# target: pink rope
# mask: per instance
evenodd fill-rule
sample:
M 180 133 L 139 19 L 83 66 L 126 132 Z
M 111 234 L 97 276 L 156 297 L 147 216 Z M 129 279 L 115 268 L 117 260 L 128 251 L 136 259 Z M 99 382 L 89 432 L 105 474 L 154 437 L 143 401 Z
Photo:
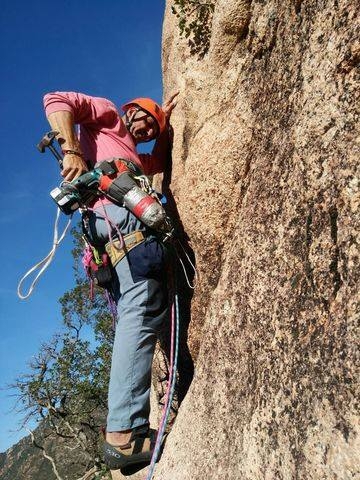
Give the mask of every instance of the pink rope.
M 94 294 L 94 289 L 93 280 L 90 274 L 91 264 L 93 260 L 93 253 L 92 249 L 90 245 L 86 245 L 86 246 L 83 251 L 82 264 L 86 273 L 90 283 L 89 297 L 92 301 L 93 300 Z
M 109 292 L 106 289 L 105 294 L 106 298 L 108 303 L 109 309 L 112 316 L 112 327 L 114 331 L 116 329 L 117 313 L 117 307 L 115 302 Z
M 117 225 L 112 223 L 108 216 L 102 199 L 100 199 L 101 205 L 104 213 L 104 217 L 107 227 L 109 239 L 109 242 L 112 243 L 112 237 L 111 226 L 115 229 L 120 242 L 120 244 L 118 248 L 115 244 L 113 246 L 119 250 L 123 249 L 124 245 L 124 242 L 123 237 Z
M 167 388 L 165 397 L 165 401 L 163 409 L 162 416 L 159 426 L 158 432 L 161 430 L 164 423 L 166 419 L 165 420 L 167 406 L 169 398 L 172 380 L 174 372 L 173 371 L 174 348 L 174 334 L 175 328 L 174 323 L 175 311 L 174 300 L 171 307 L 171 336 L 170 355 L 169 372 L 170 370 L 169 378 L 167 384 Z
M 91 264 L 91 262 L 93 258 L 93 253 L 91 248 L 90 245 L 87 245 L 84 250 L 83 252 L 82 263 L 85 270 L 86 272 L 87 270 L 87 268 L 89 268 Z
M 112 235 L 111 226 L 115 230 L 120 242 L 120 244 L 118 248 L 115 244 L 113 244 L 114 248 L 118 249 L 119 250 L 123 249 L 124 245 L 124 241 L 123 236 L 118 227 L 118 226 L 111 221 L 106 212 L 105 207 L 101 199 L 100 198 L 102 208 L 103 210 L 103 215 L 94 209 L 87 206 L 87 210 L 97 214 L 104 219 L 106 224 L 109 238 L 109 242 L 112 243 Z

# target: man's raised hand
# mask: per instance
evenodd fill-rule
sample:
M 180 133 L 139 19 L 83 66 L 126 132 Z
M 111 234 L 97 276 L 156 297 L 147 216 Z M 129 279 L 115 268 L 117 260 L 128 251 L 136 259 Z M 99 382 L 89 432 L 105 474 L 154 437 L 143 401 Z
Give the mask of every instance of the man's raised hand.
M 167 121 L 169 121 L 170 118 L 173 110 L 177 104 L 177 100 L 179 99 L 175 98 L 178 96 L 180 92 L 178 90 L 177 92 L 173 94 L 170 98 L 165 101 L 162 106 L 162 110 L 163 110 Z

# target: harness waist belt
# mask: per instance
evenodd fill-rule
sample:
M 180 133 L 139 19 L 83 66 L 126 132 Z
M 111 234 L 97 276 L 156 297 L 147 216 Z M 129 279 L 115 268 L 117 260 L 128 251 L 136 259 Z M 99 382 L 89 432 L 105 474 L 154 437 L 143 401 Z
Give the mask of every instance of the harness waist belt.
M 121 244 L 120 240 L 116 240 L 109 242 L 105 245 L 105 249 L 110 258 L 111 262 L 114 267 L 123 259 L 128 252 L 138 245 L 145 241 L 145 237 L 142 231 L 137 230 L 135 231 L 123 236 L 124 245 L 121 249 Z

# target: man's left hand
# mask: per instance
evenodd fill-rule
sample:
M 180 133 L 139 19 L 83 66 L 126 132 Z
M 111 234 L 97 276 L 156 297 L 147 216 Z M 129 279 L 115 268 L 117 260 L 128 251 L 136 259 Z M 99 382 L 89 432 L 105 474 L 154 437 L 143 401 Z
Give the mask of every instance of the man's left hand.
M 177 104 L 177 100 L 176 98 L 179 94 L 180 92 L 178 91 L 172 95 L 169 99 L 164 102 L 162 106 L 162 110 L 164 111 L 167 122 L 169 121 L 173 110 Z

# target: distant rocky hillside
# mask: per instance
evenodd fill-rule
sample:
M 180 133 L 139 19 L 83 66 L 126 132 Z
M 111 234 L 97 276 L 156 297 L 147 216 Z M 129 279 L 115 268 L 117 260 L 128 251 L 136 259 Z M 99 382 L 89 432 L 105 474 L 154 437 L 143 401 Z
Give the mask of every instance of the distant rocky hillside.
M 0 454 L 0 480 L 57 480 L 49 460 L 45 459 L 40 449 L 33 446 L 29 435 L 20 441 L 5 452 Z M 65 449 L 62 441 L 59 437 L 55 440 L 44 440 L 44 431 L 41 427 L 35 430 L 36 437 L 42 445 L 45 445 L 47 451 L 56 461 L 57 466 L 63 480 L 74 480 L 82 476 L 86 470 L 86 464 L 81 452 L 82 451 Z
M 3 480 L 37 479 L 42 480 L 57 480 L 52 470 L 49 462 L 44 458 L 39 450 L 32 446 L 30 437 L 26 437 L 13 446 L 4 453 L 1 454 L 0 465 L 0 479 Z

